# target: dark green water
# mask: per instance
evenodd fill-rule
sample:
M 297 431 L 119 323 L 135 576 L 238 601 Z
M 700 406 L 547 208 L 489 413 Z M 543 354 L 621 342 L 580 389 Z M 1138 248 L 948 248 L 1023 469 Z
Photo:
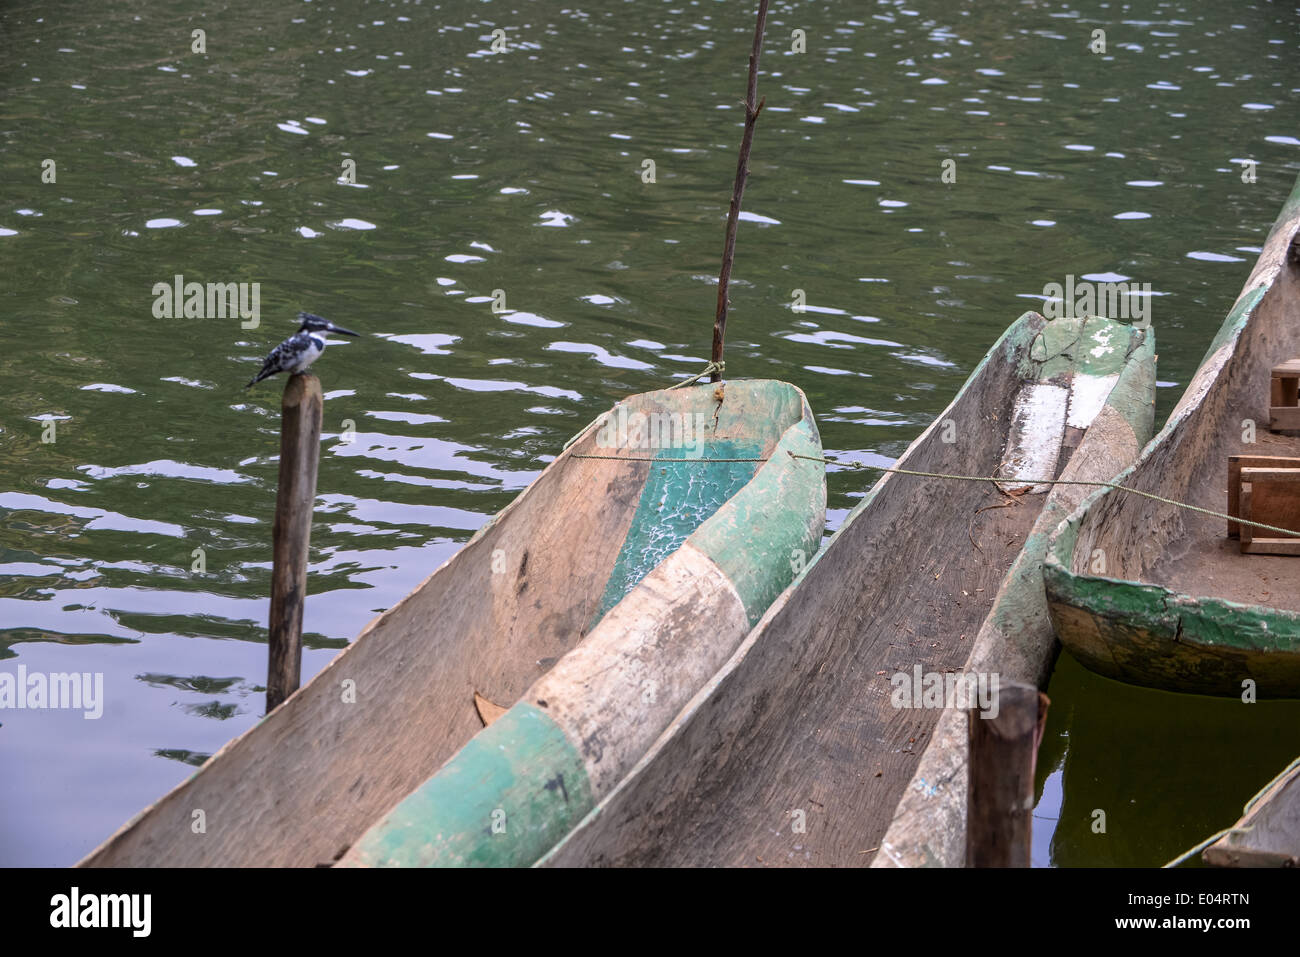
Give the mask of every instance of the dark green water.
M 105 713 L 6 711 L 0 721 L 0 864 L 69 864 L 260 716 L 280 386 L 240 389 L 301 307 L 369 335 L 331 348 L 316 367 L 328 391 L 303 672 L 313 674 L 375 614 L 401 597 L 534 477 L 570 435 L 617 399 L 698 372 L 707 356 L 722 228 L 734 168 L 752 9 L 734 2 L 231 3 L 9 3 L 0 17 L 0 644 L 6 670 L 103 672 Z M 1067 275 L 1153 283 L 1164 418 L 1240 288 L 1298 169 L 1296 14 L 1285 3 L 930 3 L 778 3 L 772 10 L 759 90 L 766 95 L 740 233 L 727 357 L 729 375 L 783 378 L 806 390 L 832 455 L 886 464 L 940 411 L 1003 328 Z M 1069 746 L 1040 808 L 1041 864 L 1159 863 L 1232 820 L 1240 803 L 1300 749 L 1300 709 L 1235 707 L 1118 687 L 1063 664 L 1053 687 L 1052 747 Z M 237 319 L 155 319 L 153 286 L 180 273 L 190 282 L 260 282 L 261 326 L 244 330 Z M 829 525 L 836 527 L 870 481 L 861 473 L 831 471 Z M 1103 842 L 1084 823 L 1096 807 L 1115 809 Z M 1242 183 L 1240 158 L 1258 160 L 1258 182 Z M 1107 31 L 1108 54 L 1087 50 L 1095 28 Z M 192 30 L 206 30 L 206 54 L 190 52 Z M 940 182 L 942 160 L 956 160 L 956 183 Z M 790 52 L 795 28 L 806 31 L 807 53 Z M 792 290 L 805 290 L 809 311 L 792 311 Z M 503 290 L 508 313 L 492 312 L 493 290 Z M 54 159 L 56 182 L 42 183 L 43 160 Z M 40 441 L 53 416 L 57 441 Z M 490 51 L 498 27 L 508 49 Z

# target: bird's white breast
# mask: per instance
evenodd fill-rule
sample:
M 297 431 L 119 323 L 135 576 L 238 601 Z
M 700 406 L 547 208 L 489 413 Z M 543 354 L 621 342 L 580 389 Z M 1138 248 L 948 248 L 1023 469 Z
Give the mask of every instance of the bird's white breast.
M 323 352 L 326 346 L 326 341 L 321 337 L 310 334 L 307 348 L 303 350 L 297 362 L 290 371 L 297 373 L 301 372 L 313 363 Z

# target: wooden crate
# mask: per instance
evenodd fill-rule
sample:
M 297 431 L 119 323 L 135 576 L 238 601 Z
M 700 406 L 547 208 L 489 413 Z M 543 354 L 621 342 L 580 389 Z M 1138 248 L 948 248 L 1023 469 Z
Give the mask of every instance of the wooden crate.
M 1300 458 L 1250 455 L 1229 455 L 1228 496 L 1228 514 L 1233 518 L 1260 522 L 1300 532 Z M 1300 555 L 1300 537 L 1260 535 L 1263 531 L 1230 519 L 1228 526 L 1228 538 L 1240 538 L 1241 553 L 1258 554 Z
M 1270 431 L 1300 430 L 1300 358 L 1295 358 L 1274 367 L 1271 372 L 1270 395 Z

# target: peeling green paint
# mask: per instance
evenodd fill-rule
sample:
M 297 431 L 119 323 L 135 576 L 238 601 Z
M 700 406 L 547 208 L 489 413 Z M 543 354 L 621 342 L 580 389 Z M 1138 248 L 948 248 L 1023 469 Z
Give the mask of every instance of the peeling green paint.
M 735 496 L 720 509 L 713 519 L 690 539 L 691 544 L 713 560 L 733 583 L 753 626 L 770 605 L 817 551 L 823 529 L 826 500 L 823 463 L 791 458 L 788 453 L 820 457 L 823 449 L 810 413 L 783 436 L 763 469 L 757 474 L 743 494 Z
M 519 703 L 476 736 L 439 771 L 376 824 L 357 842 L 344 864 L 356 866 L 527 866 L 543 854 L 591 809 L 594 803 L 584 761 L 552 718 L 531 704 Z
M 1239 336 L 1250 320 L 1256 308 L 1267 292 L 1269 284 L 1262 284 L 1240 295 L 1225 321 L 1219 329 L 1202 359 L 1202 365 L 1227 342 Z
M 753 477 L 758 468 L 758 462 L 718 462 L 713 464 L 691 461 L 657 461 L 652 463 L 640 500 L 589 631 L 655 567 L 685 542 L 687 538 L 709 519 Z M 703 459 L 759 458 L 764 444 L 755 440 L 721 440 L 710 437 L 698 454 Z M 672 460 L 694 455 L 695 449 L 666 448 L 655 451 L 655 458 Z
M 1156 360 L 1155 352 L 1156 342 L 1153 330 L 1145 330 L 1142 341 L 1134 350 L 1131 362 L 1126 365 L 1108 400 L 1108 404 L 1123 416 L 1137 438 L 1139 450 L 1150 441 L 1154 431 Z
M 1063 317 L 1044 321 L 1044 327 L 1034 336 L 1028 354 L 1035 366 L 1028 371 L 1027 377 L 1042 380 L 1081 374 L 1103 376 L 1121 373 L 1126 366 L 1130 353 L 1140 346 L 1145 331 L 1132 328 L 1120 321 L 1090 315 L 1082 317 Z
M 1224 599 L 1180 594 L 1161 586 L 1075 571 L 1077 550 L 1083 522 L 1101 513 L 1119 492 L 1103 488 L 1087 497 L 1053 534 L 1042 573 L 1054 623 L 1065 647 L 1090 670 L 1129 683 L 1175 691 L 1230 696 L 1242 695 L 1244 680 L 1253 681 L 1260 697 L 1300 697 L 1300 612 L 1245 604 Z M 1300 178 L 1270 233 L 1255 274 L 1259 280 L 1241 293 L 1211 343 L 1187 395 L 1161 431 L 1143 451 L 1137 462 L 1114 478 L 1116 485 L 1142 483 L 1154 457 L 1167 444 L 1182 449 L 1183 433 L 1201 426 L 1191 419 L 1204 408 L 1207 392 L 1227 382 L 1233 370 L 1224 369 L 1238 357 L 1235 349 L 1279 273 L 1300 211 Z M 1205 365 L 1212 361 L 1226 363 L 1223 367 Z
M 1181 595 L 1158 585 L 1069 572 L 1063 565 L 1061 551 L 1074 537 L 1062 535 L 1053 542 L 1053 556 L 1044 566 L 1044 581 L 1057 630 L 1070 653 L 1092 671 L 1128 683 L 1174 691 L 1234 697 L 1243 694 L 1243 680 L 1252 680 L 1260 697 L 1300 697 L 1300 614 L 1216 598 Z
M 822 450 L 815 422 L 802 393 L 784 382 L 743 379 L 733 385 L 755 392 L 745 398 L 745 420 L 728 422 L 726 409 L 719 409 L 702 450 L 665 448 L 655 451 L 656 459 L 756 459 L 764 457 L 765 439 L 774 446 L 764 462 L 659 461 L 650 463 L 646 482 L 593 624 L 627 596 L 645 576 L 687 542 L 718 565 L 729 581 L 752 626 L 795 575 L 794 549 L 810 557 L 818 546 L 825 519 L 825 468 L 819 461 L 795 460 L 787 452 L 820 458 Z M 484 730 L 362 838 L 343 863 L 384 866 L 529 865 L 556 843 L 593 807 L 593 771 L 561 725 L 526 698 Z M 700 386 L 698 396 L 673 396 L 690 408 L 697 397 L 716 407 L 712 386 Z M 715 433 L 739 430 L 742 438 L 719 438 Z

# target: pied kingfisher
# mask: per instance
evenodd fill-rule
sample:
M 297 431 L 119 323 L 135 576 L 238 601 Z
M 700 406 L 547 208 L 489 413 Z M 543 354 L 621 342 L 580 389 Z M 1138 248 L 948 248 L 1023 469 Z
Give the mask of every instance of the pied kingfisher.
M 355 337 L 360 334 L 337 326 L 322 317 L 301 311 L 298 315 L 300 323 L 298 331 L 275 347 L 265 359 L 261 371 L 245 385 L 245 389 L 279 372 L 301 373 L 324 352 L 327 342 L 321 333 L 334 332 Z

